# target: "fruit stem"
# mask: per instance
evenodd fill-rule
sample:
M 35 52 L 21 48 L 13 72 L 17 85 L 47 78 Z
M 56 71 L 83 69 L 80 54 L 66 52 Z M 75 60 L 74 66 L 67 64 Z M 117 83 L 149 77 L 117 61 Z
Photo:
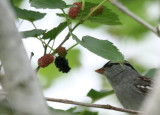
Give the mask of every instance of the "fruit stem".
M 92 15 L 94 11 L 98 9 L 98 8 L 102 6 L 102 4 L 103 4 L 107 1 L 109 0 L 103 0 L 99 5 L 95 7 L 96 8 L 92 10 L 85 18 L 81 20 L 71 29 L 69 29 L 69 31 L 65 38 L 61 43 L 56 49 L 59 47 L 63 45 L 69 38 L 70 37 L 70 33 L 72 33 L 79 25 L 83 23 Z M 56 50 L 52 53 L 50 54 L 52 55 L 56 53 Z M 84 2 L 85 2 L 85 0 L 81 1 Z M 83 4 L 82 3 L 82 5 L 83 5 Z
M 63 13 L 65 16 L 67 23 L 67 24 L 69 31 L 72 29 L 70 25 L 70 20 L 64 10 L 65 9 L 61 9 Z
M 68 49 L 67 52 L 79 44 L 80 43 L 77 43 L 75 44 Z
M 81 10 L 83 11 L 85 7 L 85 0 L 82 0 L 82 6 Z

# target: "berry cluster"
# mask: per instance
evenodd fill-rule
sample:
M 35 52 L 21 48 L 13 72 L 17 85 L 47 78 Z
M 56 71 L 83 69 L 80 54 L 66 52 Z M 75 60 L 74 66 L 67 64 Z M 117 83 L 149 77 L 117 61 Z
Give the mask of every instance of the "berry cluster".
M 93 12 L 92 16 L 96 16 L 101 14 L 105 11 L 104 10 L 103 6 L 100 6 L 98 9 Z M 90 9 L 90 12 L 94 10 L 92 9 L 96 8 L 94 7 Z
M 54 61 L 54 57 L 52 55 L 48 54 L 45 55 L 38 59 L 38 63 L 39 67 L 43 67 L 42 68 L 46 67 Z
M 80 2 L 77 2 L 72 5 L 75 5 L 78 7 L 71 7 L 69 10 L 69 17 L 73 19 L 75 19 L 80 11 L 82 6 Z
M 57 58 L 56 56 L 55 63 L 56 67 L 60 69 L 58 70 L 61 71 L 64 73 L 68 73 L 70 70 L 71 69 L 68 64 L 68 60 L 64 57 L 58 56 Z

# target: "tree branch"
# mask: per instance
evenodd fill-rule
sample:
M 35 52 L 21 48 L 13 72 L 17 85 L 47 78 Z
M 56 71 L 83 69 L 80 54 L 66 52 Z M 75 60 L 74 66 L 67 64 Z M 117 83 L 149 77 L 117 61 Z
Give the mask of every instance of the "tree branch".
M 146 22 L 144 20 L 137 16 L 124 6 L 116 0 L 109 0 L 111 3 L 123 12 L 134 19 L 135 20 L 141 24 L 145 27 L 152 31 L 153 32 L 160 37 L 160 35 L 159 30 L 153 27 L 153 26 Z
M 1 59 L 5 74 L 2 80 L 3 83 L 2 83 L 4 90 L 8 92 L 8 96 L 7 94 L 6 96 L 10 104 L 14 111 L 14 115 L 49 115 L 49 111 L 47 107 L 44 99 L 36 76 L 30 64 L 28 57 L 26 53 L 22 42 L 20 33 L 19 33 L 15 24 L 14 17 L 13 9 L 11 9 L 11 6 L 9 6 L 8 0 L 0 0 L 0 59 Z
M 63 103 L 68 104 L 81 105 L 79 106 L 93 107 L 97 108 L 108 109 L 117 111 L 129 113 L 136 114 L 142 113 L 143 112 L 133 110 L 125 109 L 112 106 L 108 104 L 107 105 L 93 104 L 80 102 L 68 100 L 66 99 L 59 99 L 55 98 L 45 97 L 46 100 L 49 101 Z
M 98 108 L 107 109 L 123 112 L 135 114 L 139 114 L 143 112 L 132 110 L 126 109 L 112 106 L 108 104 L 106 105 L 99 104 L 95 104 L 80 102 L 75 101 L 64 99 L 59 99 L 55 98 L 45 97 L 46 102 L 47 101 L 56 102 L 68 104 L 79 105 L 80 106 L 93 107 Z M 0 92 L 0 95 L 8 95 L 8 93 L 6 92 L 2 92 L 4 91 Z

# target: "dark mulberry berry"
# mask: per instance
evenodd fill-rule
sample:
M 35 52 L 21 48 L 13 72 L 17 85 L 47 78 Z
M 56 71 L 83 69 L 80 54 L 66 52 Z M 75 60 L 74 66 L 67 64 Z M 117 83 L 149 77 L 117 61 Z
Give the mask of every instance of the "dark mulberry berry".
M 56 67 L 60 69 L 58 70 L 61 71 L 64 73 L 68 73 L 70 70 L 71 69 L 68 64 L 68 60 L 64 57 L 58 56 L 57 58 L 56 56 L 55 63 Z

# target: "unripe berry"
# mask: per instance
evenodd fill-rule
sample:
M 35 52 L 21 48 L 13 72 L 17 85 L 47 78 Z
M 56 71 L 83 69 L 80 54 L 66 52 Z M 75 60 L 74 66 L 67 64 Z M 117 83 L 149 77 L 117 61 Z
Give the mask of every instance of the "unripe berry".
M 105 11 L 104 10 L 103 6 L 101 6 L 91 14 L 93 15 L 91 16 L 96 16 L 101 14 Z M 90 9 L 90 12 L 94 10 L 93 9 L 97 8 L 95 7 L 94 7 Z
M 65 57 L 67 53 L 66 49 L 63 47 L 58 47 L 56 51 L 57 51 L 58 55 L 62 57 Z
M 81 2 L 77 2 L 72 5 L 77 5 L 77 9 L 78 7 L 79 9 L 80 10 L 82 6 Z
M 77 2 L 72 5 L 75 5 L 78 7 L 71 7 L 69 10 L 69 17 L 73 19 L 75 19 L 80 11 L 81 10 L 81 6 L 82 6 L 80 2 Z
M 38 63 L 39 67 L 43 67 L 42 68 L 46 67 L 54 61 L 54 57 L 52 55 L 48 54 L 45 55 L 38 59 Z

